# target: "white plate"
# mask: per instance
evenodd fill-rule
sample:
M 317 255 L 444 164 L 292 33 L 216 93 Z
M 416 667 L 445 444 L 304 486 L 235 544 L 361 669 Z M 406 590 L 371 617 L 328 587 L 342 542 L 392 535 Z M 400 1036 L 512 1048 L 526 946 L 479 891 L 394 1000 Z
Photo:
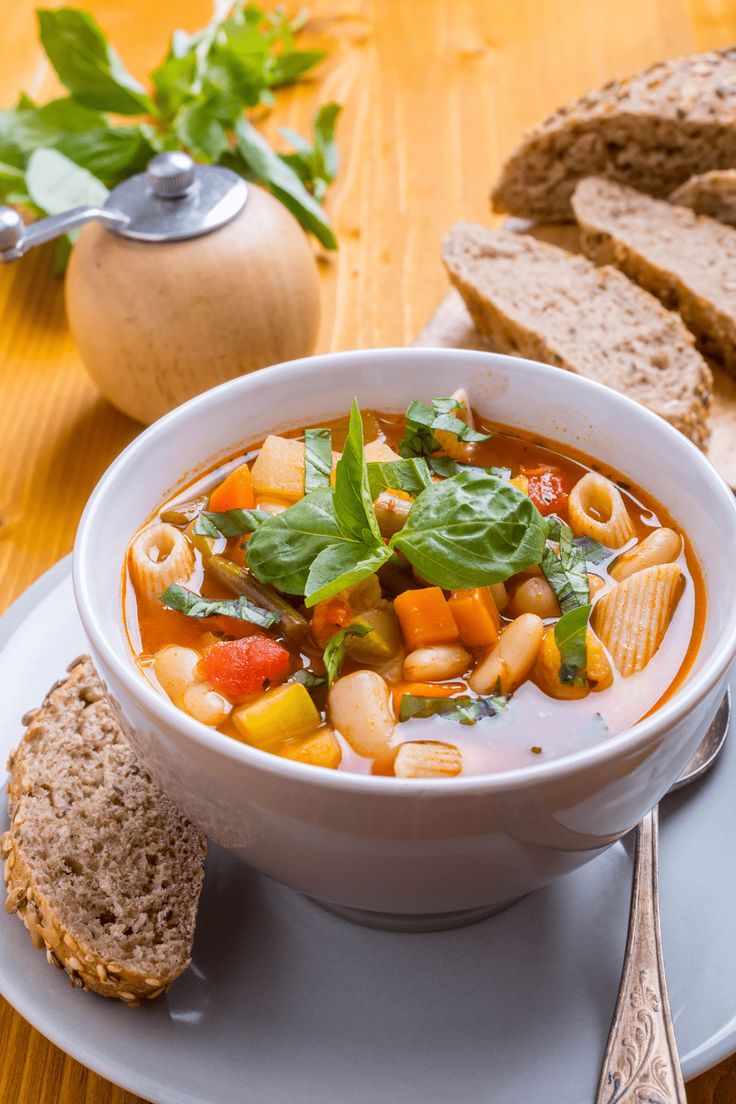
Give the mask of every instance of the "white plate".
M 43 1034 L 81 1062 L 121 1086 L 159 1104 L 429 1104 L 502 1102 L 506 1104 L 590 1104 L 616 993 L 625 939 L 631 869 L 630 850 L 619 843 L 581 870 L 490 920 L 452 932 L 416 935 L 365 930 L 333 917 L 292 891 L 266 880 L 214 846 L 210 853 L 192 967 L 160 1001 L 138 1011 L 71 988 L 32 946 L 20 922 L 3 912 L 0 918 L 0 992 Z M 664 937 L 671 1001 L 687 1078 L 695 1076 L 736 1049 L 736 884 L 732 878 L 736 836 L 733 795 L 736 778 L 736 741 L 731 740 L 716 768 L 695 789 L 667 801 L 662 824 L 662 885 Z M 73 603 L 68 559 L 37 583 L 0 621 L 0 755 L 3 759 L 18 739 L 22 712 L 36 704 L 86 642 Z

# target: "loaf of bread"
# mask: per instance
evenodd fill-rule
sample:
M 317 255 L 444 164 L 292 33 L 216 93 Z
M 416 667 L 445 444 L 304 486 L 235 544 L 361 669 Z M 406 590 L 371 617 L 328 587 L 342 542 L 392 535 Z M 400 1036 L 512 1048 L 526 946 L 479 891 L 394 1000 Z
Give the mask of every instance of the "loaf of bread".
M 678 316 L 664 309 L 654 297 L 643 291 L 612 267 L 598 268 L 587 259 L 523 234 L 489 230 L 474 224 L 458 223 L 443 241 L 443 255 L 451 280 L 460 293 L 478 329 L 497 351 L 523 356 L 570 370 L 613 387 L 652 409 L 703 448 L 709 436 L 708 415 L 712 383 L 710 369 L 694 347 L 693 338 Z
M 669 197 L 670 202 L 679 205 L 689 207 L 699 214 L 705 215 L 730 225 L 736 226 L 736 169 L 723 169 L 705 173 L 690 178 L 676 189 Z
M 717 221 L 603 178 L 589 178 L 579 183 L 573 196 L 573 207 L 580 229 L 582 251 L 599 265 L 613 264 L 643 288 L 655 295 L 669 308 L 678 310 L 703 351 L 720 359 L 729 370 L 736 371 L 736 230 Z
M 694 174 L 736 166 L 736 47 L 659 63 L 626 80 L 614 81 L 564 106 L 529 132 L 504 166 L 492 195 L 494 209 L 541 220 L 570 219 L 570 200 L 578 179 L 592 175 L 601 175 L 627 184 L 656 196 L 665 197 Z
M 20 916 L 36 946 L 45 949 L 49 962 L 65 969 L 74 985 L 135 1004 L 162 994 L 189 963 L 199 897 L 203 881 L 206 844 L 200 832 L 181 815 L 137 761 L 112 710 L 89 657 L 80 658 L 65 679 L 52 688 L 42 706 L 24 717 L 25 732 L 9 763 L 10 829 L 2 839 L 8 910 Z

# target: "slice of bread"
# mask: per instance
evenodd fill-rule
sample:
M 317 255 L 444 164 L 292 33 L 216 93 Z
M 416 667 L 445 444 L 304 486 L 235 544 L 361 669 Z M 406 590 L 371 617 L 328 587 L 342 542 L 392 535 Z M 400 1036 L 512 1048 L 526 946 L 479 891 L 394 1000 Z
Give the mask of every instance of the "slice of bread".
M 578 185 L 573 196 L 573 207 L 580 229 L 582 251 L 599 265 L 613 264 L 643 288 L 655 295 L 669 308 L 678 310 L 704 352 L 719 358 L 729 370 L 736 372 L 736 230 L 716 221 L 603 178 L 588 178 Z
M 651 408 L 703 448 L 709 436 L 708 415 L 712 383 L 710 369 L 694 347 L 693 338 L 679 318 L 613 268 L 598 268 L 586 259 L 525 235 L 502 230 L 496 232 L 471 223 L 458 223 L 443 241 L 443 256 L 452 282 L 459 291 L 478 329 L 497 351 L 523 356 L 567 369 L 608 385 Z
M 662 198 L 694 174 L 736 165 L 736 47 L 726 49 L 659 63 L 625 80 L 614 81 L 569 103 L 531 130 L 504 165 L 492 195 L 494 209 L 529 218 L 553 220 L 571 218 L 570 199 L 578 179 L 596 174 L 626 183 Z
M 67 677 L 52 688 L 41 707 L 24 716 L 25 734 L 9 761 L 10 829 L 2 839 L 8 910 L 20 916 L 37 947 L 46 949 L 49 962 L 65 969 L 73 984 L 133 1004 L 159 996 L 189 964 L 203 874 L 206 840 L 175 808 L 136 759 L 113 712 L 89 656 L 79 658 Z
M 716 170 L 692 177 L 670 194 L 669 201 L 674 204 L 691 208 L 697 213 L 705 215 L 724 223 L 736 226 L 736 169 Z

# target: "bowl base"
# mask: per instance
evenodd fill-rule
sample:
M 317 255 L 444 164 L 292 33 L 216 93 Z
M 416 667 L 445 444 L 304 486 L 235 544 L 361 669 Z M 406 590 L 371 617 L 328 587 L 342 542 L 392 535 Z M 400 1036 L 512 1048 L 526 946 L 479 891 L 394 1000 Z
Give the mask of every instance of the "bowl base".
M 515 898 L 499 904 L 447 912 L 422 914 L 381 912 L 339 905 L 309 897 L 315 904 L 336 916 L 362 926 L 387 931 L 412 933 L 433 932 L 458 928 L 478 922 L 506 909 L 522 898 Z

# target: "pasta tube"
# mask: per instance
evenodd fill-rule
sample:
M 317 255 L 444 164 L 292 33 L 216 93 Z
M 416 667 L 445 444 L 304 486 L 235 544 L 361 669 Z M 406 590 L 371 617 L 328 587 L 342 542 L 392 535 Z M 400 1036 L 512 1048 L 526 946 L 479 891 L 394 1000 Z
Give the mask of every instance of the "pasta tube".
M 136 537 L 131 546 L 129 556 L 129 565 L 132 582 L 139 597 L 154 598 L 159 596 L 172 584 L 186 582 L 193 571 L 195 562 L 193 548 L 182 532 L 170 524 L 159 523 L 149 527 Z
M 399 747 L 394 764 L 394 772 L 397 777 L 408 778 L 428 778 L 451 777 L 460 774 L 462 767 L 462 758 L 459 749 L 453 746 L 435 742 L 406 742 Z
M 619 548 L 635 536 L 634 528 L 619 490 L 613 482 L 598 473 L 589 472 L 578 481 L 570 494 L 568 504 L 569 524 L 575 536 L 588 536 L 611 548 Z
M 592 615 L 592 626 L 614 661 L 616 668 L 626 678 L 644 669 L 658 649 L 670 623 L 680 589 L 681 571 L 678 565 L 670 563 L 642 569 L 620 583 L 595 604 Z

